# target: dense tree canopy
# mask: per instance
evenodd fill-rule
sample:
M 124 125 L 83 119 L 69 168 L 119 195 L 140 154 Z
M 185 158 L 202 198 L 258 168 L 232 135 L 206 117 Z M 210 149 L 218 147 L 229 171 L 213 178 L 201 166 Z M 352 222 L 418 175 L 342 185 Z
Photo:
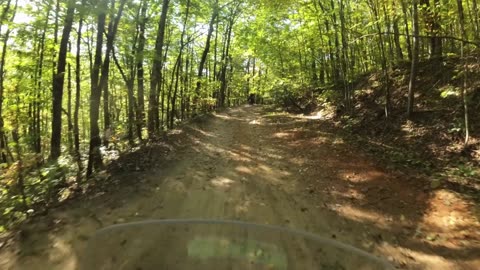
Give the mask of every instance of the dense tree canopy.
M 2 201 L 12 201 L 1 207 L 7 216 L 16 211 L 25 211 L 36 203 L 53 200 L 54 194 L 69 181 L 81 181 L 84 168 L 88 177 L 101 169 L 108 149 L 132 146 L 153 138 L 183 120 L 204 112 L 245 102 L 252 92 L 264 100 L 280 101 L 320 89 L 334 89 L 348 112 L 355 107 L 354 81 L 362 74 L 377 70 L 383 71 L 380 81 L 385 117 L 392 111 L 389 75 L 394 66 L 404 63 L 411 64 L 408 114 L 415 110 L 416 72 L 419 59 L 436 59 L 441 66 L 445 57 L 458 56 L 466 57 L 480 46 L 480 14 L 476 0 L 360 0 L 282 0 L 276 1 L 228 0 L 2 0 L 0 9 L 0 158 Z M 457 94 L 465 112 L 465 129 L 468 141 L 468 87 L 464 86 Z M 62 177 L 64 170 L 79 171 L 74 180 Z M 458 74 L 467 77 L 469 71 L 465 64 L 465 71 Z

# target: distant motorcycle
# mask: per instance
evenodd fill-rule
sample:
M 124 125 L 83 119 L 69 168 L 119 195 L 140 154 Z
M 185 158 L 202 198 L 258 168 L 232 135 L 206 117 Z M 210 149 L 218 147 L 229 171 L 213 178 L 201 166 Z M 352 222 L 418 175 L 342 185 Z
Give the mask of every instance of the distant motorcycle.
M 189 220 L 156 220 L 135 223 L 115 225 L 97 232 L 93 238 L 88 242 L 84 256 L 81 260 L 81 269 L 116 270 L 151 270 L 155 269 L 196 270 L 216 270 L 220 269 L 263 270 L 311 270 L 315 269 L 344 270 L 354 269 L 359 270 L 394 269 L 388 262 L 359 249 L 328 238 L 324 238 L 310 233 L 284 228 L 233 221 Z

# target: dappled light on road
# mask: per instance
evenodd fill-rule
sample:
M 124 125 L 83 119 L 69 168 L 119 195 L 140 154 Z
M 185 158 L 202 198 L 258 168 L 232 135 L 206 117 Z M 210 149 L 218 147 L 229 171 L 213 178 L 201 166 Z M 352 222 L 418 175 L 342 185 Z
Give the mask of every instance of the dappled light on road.
M 153 170 L 128 176 L 121 180 L 131 183 L 108 196 L 102 194 L 85 201 L 82 205 L 65 209 L 56 219 L 67 225 L 52 233 L 52 238 L 36 242 L 29 238 L 24 242 L 36 248 L 47 244 L 54 248 L 27 256 L 10 254 L 8 258 L 0 257 L 0 262 L 9 261 L 3 265 L 21 265 L 20 270 L 34 269 L 73 270 L 86 240 L 95 230 L 109 225 L 148 219 L 193 218 L 240 220 L 305 230 L 361 248 L 373 254 L 387 258 L 402 270 L 407 265 L 414 269 L 438 269 L 460 265 L 470 266 L 475 264 L 480 252 L 480 243 L 473 241 L 477 236 L 463 228 L 480 228 L 477 217 L 471 211 L 468 199 L 445 191 L 425 191 L 423 180 L 401 172 L 392 172 L 375 163 L 364 153 L 350 147 L 344 138 L 330 130 L 321 120 L 266 112 L 264 108 L 252 106 L 232 109 L 202 118 L 168 135 L 172 150 Z M 438 209 L 439 201 L 445 206 Z M 41 260 L 40 268 L 34 267 Z M 42 260 L 46 255 L 49 261 Z

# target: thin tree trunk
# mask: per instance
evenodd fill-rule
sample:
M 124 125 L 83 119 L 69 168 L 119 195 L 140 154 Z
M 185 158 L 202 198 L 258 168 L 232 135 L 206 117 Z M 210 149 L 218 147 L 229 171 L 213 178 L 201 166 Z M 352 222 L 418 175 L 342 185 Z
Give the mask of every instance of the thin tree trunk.
M 61 153 L 61 143 L 62 121 L 62 109 L 63 91 L 65 74 L 66 60 L 69 38 L 73 23 L 75 4 L 75 0 L 70 0 L 68 4 L 60 46 L 58 59 L 57 70 L 54 77 L 52 92 L 53 101 L 52 104 L 52 124 L 51 147 L 50 160 L 57 160 Z
M 411 119 L 414 108 L 415 88 L 415 84 L 419 59 L 419 50 L 420 44 L 418 34 L 419 36 L 419 31 L 418 4 L 417 0 L 413 0 L 412 7 L 412 15 L 413 19 L 412 23 L 413 27 L 413 43 L 414 41 L 413 47 L 411 68 L 408 92 L 407 112 L 407 116 Z
M 146 19 L 146 14 L 148 5 L 148 1 L 142 1 L 142 4 L 139 21 L 139 38 L 137 50 L 137 113 L 137 135 L 140 140 L 142 140 L 142 131 L 145 124 L 145 117 L 144 86 L 144 52 L 146 39 L 145 38 Z
M 33 104 L 34 108 L 33 120 L 32 135 L 32 143 L 35 153 L 40 154 L 42 150 L 41 139 L 41 117 L 43 109 L 41 100 L 43 89 L 43 76 L 44 62 L 45 50 L 46 34 L 47 30 L 50 11 L 50 6 L 46 13 L 47 15 L 45 22 L 44 28 L 40 40 L 40 47 L 39 51 L 40 53 L 38 63 L 38 69 L 36 74 L 37 78 L 37 82 L 35 86 L 35 100 Z
M 213 66 L 214 81 L 217 81 L 218 79 L 217 69 L 218 63 L 218 39 L 219 21 L 219 16 L 217 16 L 216 21 L 215 33 L 214 54 L 214 68 Z
M 404 57 L 403 54 L 400 39 L 399 21 L 399 17 L 398 14 L 395 13 L 394 15 L 393 22 L 394 40 L 396 51 L 397 60 L 399 61 L 403 60 Z M 393 0 L 392 3 L 393 7 L 394 5 L 395 10 L 397 10 L 396 5 L 396 0 Z
M 440 1 L 438 0 L 434 0 L 433 12 L 432 13 L 433 18 L 432 25 L 432 36 L 431 40 L 432 52 L 432 56 L 439 64 L 441 60 L 443 52 L 443 46 L 442 39 L 443 38 L 439 37 L 441 28 L 440 21 L 440 13 L 438 10 L 440 7 Z
M 407 49 L 409 60 L 412 60 L 412 51 L 410 37 L 409 29 L 408 25 L 407 8 L 406 0 L 401 0 L 402 9 L 403 13 L 403 17 L 405 28 L 405 34 L 407 46 Z
M 15 150 L 17 155 L 18 163 L 18 175 L 17 184 L 20 195 L 21 195 L 23 211 L 25 211 L 28 209 L 27 198 L 25 191 L 24 177 L 23 162 L 21 150 L 20 138 L 19 133 L 19 126 L 20 122 L 19 115 L 21 114 L 20 110 L 20 106 L 17 106 L 15 115 L 14 120 L 14 128 L 12 132 L 12 137 L 15 144 Z M 21 104 L 20 99 L 20 90 L 18 85 L 16 85 L 15 88 L 16 100 L 17 104 Z
M 81 42 L 82 38 L 83 16 L 83 11 L 80 15 L 80 17 L 77 31 L 76 56 L 76 68 L 75 77 L 76 85 L 75 100 L 75 104 L 73 120 L 74 147 L 75 154 L 78 161 L 80 161 L 80 145 L 79 122 L 79 116 L 81 93 Z M 79 172 L 82 170 L 81 162 L 79 162 Z M 82 3 L 86 3 L 83 0 Z
M 473 18 L 475 29 L 474 34 L 475 32 L 475 37 L 476 41 L 480 41 L 480 24 L 479 15 L 480 11 L 478 8 L 477 0 L 472 0 L 472 6 Z
M 73 133 L 72 112 L 72 70 L 71 65 L 72 64 L 68 63 L 67 70 L 67 114 L 68 136 L 68 144 L 69 150 L 71 153 L 74 147 L 73 144 Z M 71 43 L 69 43 L 68 47 L 68 51 L 71 52 Z
M 229 22 L 226 36 L 226 40 L 225 51 L 222 57 L 222 65 L 220 78 L 221 86 L 219 96 L 219 102 L 218 100 L 219 107 L 223 107 L 225 106 L 225 102 L 227 86 L 227 80 L 226 76 L 228 63 L 228 58 L 231 40 L 232 31 L 233 23 L 233 17 Z
M 201 82 L 203 75 L 203 73 L 208 54 L 209 53 L 211 44 L 210 43 L 211 39 L 214 29 L 214 24 L 219 11 L 218 10 L 218 0 L 216 0 L 215 5 L 213 9 L 212 16 L 209 24 L 209 28 L 206 42 L 199 65 L 197 77 L 197 83 L 194 95 L 194 102 L 195 110 L 198 110 L 198 103 L 201 93 Z
M 128 78 L 120 65 L 114 52 L 112 53 L 112 57 L 122 77 L 126 84 L 127 90 L 127 135 L 130 145 L 134 145 L 134 137 L 133 139 L 134 134 L 133 125 L 134 127 L 135 112 L 134 87 L 134 83 L 135 79 L 133 73 Z
M 180 49 L 176 64 L 176 71 L 175 70 L 172 72 L 176 72 L 175 76 L 176 76 L 175 83 L 174 92 L 171 100 L 172 108 L 171 106 L 170 121 L 170 128 L 174 128 L 174 122 L 176 106 L 176 101 L 179 83 L 180 72 L 182 69 L 182 62 L 183 52 L 185 45 L 185 41 L 184 41 L 187 28 L 187 24 L 189 15 L 190 7 L 190 0 L 187 0 L 185 18 L 183 24 L 183 29 L 181 34 L 180 45 Z
M 464 56 L 465 42 L 462 42 L 461 51 L 461 57 L 464 64 L 464 68 L 462 78 L 463 76 L 463 82 L 461 92 L 462 99 L 463 103 L 464 113 L 465 137 L 465 146 L 469 145 L 470 135 L 469 110 L 468 98 L 467 93 L 467 71 L 468 73 L 467 65 L 467 61 Z M 465 20 L 463 4 L 462 0 L 457 0 L 457 4 L 459 19 L 461 34 L 463 40 L 467 40 L 467 33 L 465 27 Z
M 381 56 L 381 62 L 383 74 L 383 86 L 385 93 L 385 103 L 384 108 L 385 112 L 385 116 L 387 119 L 389 118 L 391 98 L 390 97 L 390 80 L 388 70 L 387 58 L 386 53 L 385 45 L 382 32 L 381 27 L 379 20 L 378 1 L 370 0 L 370 6 L 372 10 L 376 24 L 377 31 L 379 40 L 379 44 Z
M 10 31 L 8 29 L 4 37 L 2 52 L 0 63 L 0 163 L 8 163 L 7 154 L 7 146 L 6 135 L 4 131 L 3 105 L 4 95 L 4 89 L 5 67 L 5 63 L 6 59 L 7 47 Z
M 350 77 L 348 73 L 349 71 L 348 67 L 349 63 L 348 47 L 346 25 L 345 21 L 344 6 L 343 0 L 341 0 L 339 4 L 340 4 L 340 17 L 341 29 L 342 51 L 342 56 L 341 63 L 344 86 L 345 106 L 349 112 L 352 106 L 351 103 Z

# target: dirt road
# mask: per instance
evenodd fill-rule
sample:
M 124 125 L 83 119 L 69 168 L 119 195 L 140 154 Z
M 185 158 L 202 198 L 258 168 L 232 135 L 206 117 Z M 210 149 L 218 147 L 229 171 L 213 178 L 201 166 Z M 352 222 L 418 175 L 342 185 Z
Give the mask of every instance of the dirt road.
M 478 269 L 480 258 L 479 224 L 475 215 L 468 216 L 469 202 L 446 191 L 428 192 L 418 186 L 421 181 L 405 174 L 389 173 L 362 153 L 346 145 L 342 139 L 330 131 L 322 129 L 322 121 L 318 120 L 264 112 L 264 108 L 247 106 L 228 110 L 199 120 L 175 132 L 169 140 L 173 150 L 167 154 L 151 152 L 152 155 L 165 155 L 154 169 L 141 173 L 133 173 L 123 176 L 133 183 L 107 194 L 100 193 L 91 198 L 62 207 L 24 227 L 16 242 L 4 247 L 0 255 L 0 269 L 75 269 L 79 262 L 79 257 L 89 237 L 97 230 L 108 225 L 148 219 L 196 218 L 239 220 L 301 229 L 344 242 L 386 258 L 401 269 Z M 455 211 L 459 216 L 451 227 L 446 229 L 440 224 L 443 211 L 449 214 Z M 469 238 L 461 243 L 451 231 L 468 226 L 473 228 Z M 432 203 L 441 196 L 452 196 L 453 205 L 438 210 Z

